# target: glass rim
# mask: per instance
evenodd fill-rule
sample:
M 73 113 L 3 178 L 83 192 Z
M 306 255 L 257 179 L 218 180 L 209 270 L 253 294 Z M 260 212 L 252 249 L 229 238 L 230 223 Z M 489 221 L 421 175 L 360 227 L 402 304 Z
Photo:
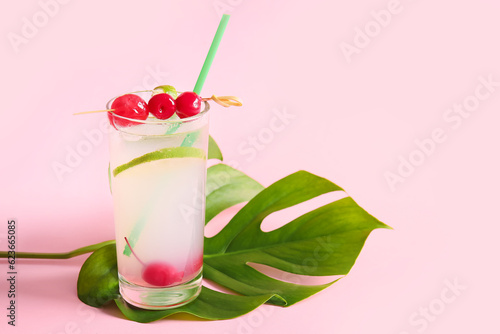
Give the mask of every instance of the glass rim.
M 163 124 L 180 124 L 189 122 L 194 121 L 206 114 L 207 114 L 210 109 L 210 105 L 208 101 L 202 100 L 204 104 L 205 108 L 197 114 L 193 116 L 184 118 L 170 119 L 161 120 L 150 116 L 144 120 L 133 119 L 115 114 L 112 110 L 107 112 L 111 114 L 116 118 L 140 124 L 160 125 Z M 115 96 L 110 100 L 106 104 L 106 109 L 112 109 L 111 106 L 114 100 L 119 97 L 129 94 L 144 93 L 153 93 L 153 90 L 144 90 L 140 91 L 136 91 Z

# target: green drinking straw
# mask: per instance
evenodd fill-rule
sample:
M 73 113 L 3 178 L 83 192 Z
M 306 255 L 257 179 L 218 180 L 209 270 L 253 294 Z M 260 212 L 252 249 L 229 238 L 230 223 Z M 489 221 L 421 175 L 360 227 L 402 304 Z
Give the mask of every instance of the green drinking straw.
M 208 73 L 218 48 L 226 27 L 229 19 L 231 15 L 225 14 L 222 17 L 215 35 L 210 48 L 207 55 L 204 63 L 193 91 L 199 95 L 203 86 Z
M 224 14 L 222 17 L 204 63 L 193 91 L 199 95 L 203 86 L 208 73 L 223 35 L 229 19 L 231 15 Z M 133 247 L 138 239 L 145 225 L 145 220 L 143 216 L 135 225 L 130 234 L 128 239 Z M 198 132 L 190 133 L 186 136 L 181 144 L 184 147 L 189 147 L 193 145 L 198 138 L 199 134 L 199 130 Z M 166 134 L 171 134 L 175 132 L 181 124 L 176 123 L 173 127 L 168 130 Z M 126 244 L 123 253 L 123 254 L 130 257 L 131 250 Z
M 215 35 L 198 78 L 193 91 L 199 95 L 203 86 L 208 73 L 213 61 L 223 35 L 227 25 L 230 15 L 224 14 L 222 17 Z M 192 146 L 197 139 L 200 133 L 196 132 L 188 134 L 180 146 Z

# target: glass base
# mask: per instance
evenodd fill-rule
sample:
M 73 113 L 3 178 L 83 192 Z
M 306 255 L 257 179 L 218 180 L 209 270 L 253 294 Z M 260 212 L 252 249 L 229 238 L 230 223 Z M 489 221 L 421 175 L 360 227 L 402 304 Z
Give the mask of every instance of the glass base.
M 202 272 L 192 280 L 182 284 L 170 287 L 144 287 L 128 282 L 124 277 L 119 274 L 119 283 L 120 293 L 123 299 L 132 305 L 141 308 L 155 310 L 175 308 L 186 304 L 194 300 L 199 294 L 201 290 L 202 276 Z

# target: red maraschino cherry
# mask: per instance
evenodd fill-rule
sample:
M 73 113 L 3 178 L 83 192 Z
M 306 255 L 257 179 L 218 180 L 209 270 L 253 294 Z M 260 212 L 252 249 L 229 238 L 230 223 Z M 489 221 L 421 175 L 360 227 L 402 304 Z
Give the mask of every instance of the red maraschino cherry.
M 165 262 L 157 261 L 146 264 L 139 258 L 131 246 L 127 238 L 125 236 L 125 241 L 134 256 L 143 266 L 142 275 L 142 279 L 146 282 L 152 285 L 157 286 L 168 286 L 181 281 L 184 275 L 184 271 L 177 271 L 175 267 Z
M 163 262 L 154 262 L 148 264 L 144 269 L 142 273 L 142 277 L 144 281 L 152 285 L 159 286 L 168 286 L 181 281 L 185 273 L 177 271 L 175 267 Z
M 174 114 L 176 110 L 176 106 L 175 101 L 172 96 L 166 93 L 155 94 L 149 101 L 148 104 L 149 112 L 158 119 L 163 120 L 170 118 Z
M 136 124 L 135 122 L 115 116 L 116 115 L 132 119 L 141 120 L 147 119 L 149 112 L 147 103 L 140 97 L 136 95 L 132 94 L 126 94 L 116 98 L 111 105 L 111 109 L 115 109 L 112 113 L 108 111 L 108 117 L 111 123 L 115 126 L 128 127 Z
M 177 110 L 177 115 L 181 118 L 185 118 L 194 116 L 198 114 L 201 110 L 201 105 L 202 101 L 201 97 L 197 94 L 193 92 L 184 92 L 179 95 L 175 101 L 176 106 Z

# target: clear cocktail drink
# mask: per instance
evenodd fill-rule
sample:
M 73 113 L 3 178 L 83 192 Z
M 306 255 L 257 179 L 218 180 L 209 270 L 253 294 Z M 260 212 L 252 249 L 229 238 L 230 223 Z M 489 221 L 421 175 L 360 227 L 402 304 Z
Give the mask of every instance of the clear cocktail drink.
M 110 136 L 110 179 L 114 205 L 115 229 L 120 290 L 122 297 L 131 304 L 142 308 L 157 309 L 181 306 L 197 297 L 201 288 L 204 234 L 206 159 L 208 147 L 208 104 L 204 103 L 204 109 L 196 116 L 180 119 L 175 117 L 165 121 L 150 117 L 144 121 L 127 119 L 111 113 L 109 117 L 112 124 Z

